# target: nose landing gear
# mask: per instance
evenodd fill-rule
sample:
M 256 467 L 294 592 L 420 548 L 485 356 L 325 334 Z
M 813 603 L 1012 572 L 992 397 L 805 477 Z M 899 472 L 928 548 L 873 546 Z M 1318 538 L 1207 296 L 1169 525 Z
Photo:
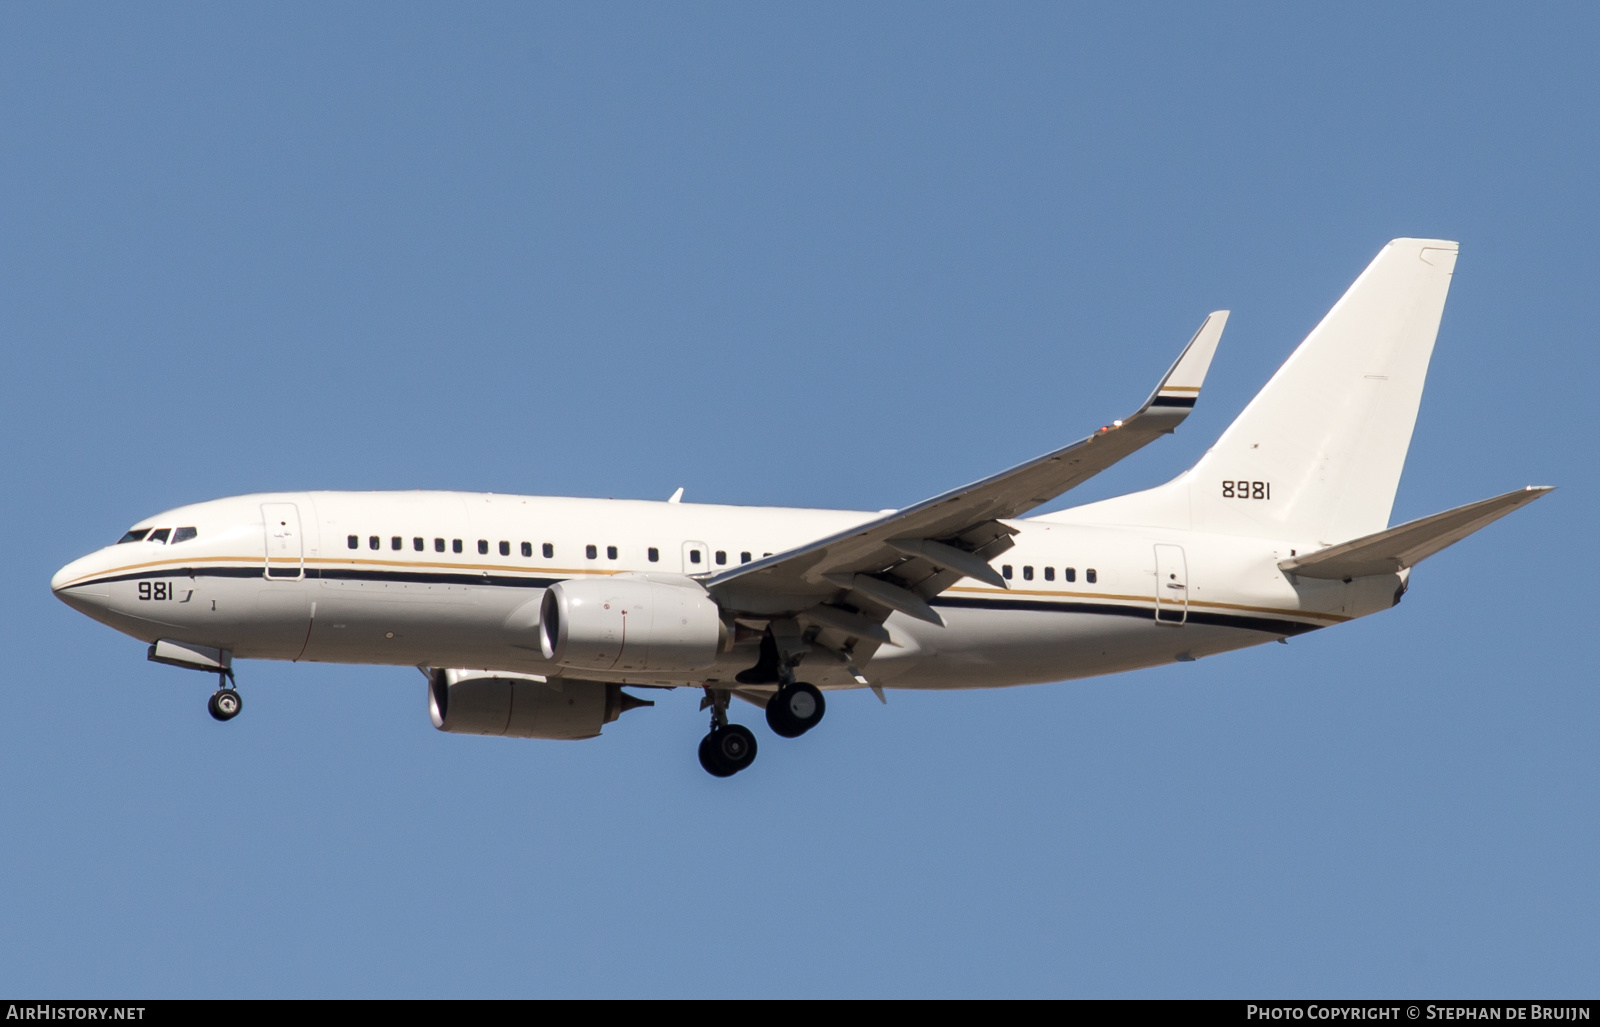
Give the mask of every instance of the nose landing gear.
M 218 722 L 226 722 L 237 716 L 242 708 L 242 698 L 234 686 L 233 674 L 230 669 L 219 674 L 219 689 L 209 698 L 207 706 L 209 714 Z
M 227 721 L 238 715 L 242 706 L 241 697 L 236 690 L 229 688 L 223 688 L 213 694 L 208 701 L 208 711 L 213 718 L 222 722 Z

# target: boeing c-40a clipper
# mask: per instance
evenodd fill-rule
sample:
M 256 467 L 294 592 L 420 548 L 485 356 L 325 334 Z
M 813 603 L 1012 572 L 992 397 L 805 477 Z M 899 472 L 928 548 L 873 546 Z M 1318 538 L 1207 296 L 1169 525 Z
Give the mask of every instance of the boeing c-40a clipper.
M 773 734 L 796 738 L 821 723 L 828 691 L 999 687 L 1087 677 L 1205 657 L 1334 625 L 1395 606 L 1416 563 L 1549 491 L 1533 486 L 1390 528 L 1388 523 L 1458 250 L 1449 240 L 1392 240 L 1200 461 L 1177 479 L 1153 489 L 1031 518 L 1023 516 L 1178 427 L 1194 406 L 1228 314 L 1211 313 L 1142 407 L 1084 439 L 1004 472 L 891 513 L 705 505 L 655 502 L 437 492 L 260 494 L 181 507 L 138 522 L 116 543 L 66 565 L 51 581 L 56 596 L 77 610 L 149 644 L 148 659 L 218 675 L 209 712 L 223 722 L 241 711 L 232 668 L 236 658 L 412 665 L 426 673 L 429 714 L 442 731 L 552 740 L 590 738 L 626 710 L 651 705 L 623 687 L 702 689 L 712 725 L 698 752 L 709 773 L 727 777 L 752 765 L 757 736 L 728 716 L 734 696 L 763 708 Z

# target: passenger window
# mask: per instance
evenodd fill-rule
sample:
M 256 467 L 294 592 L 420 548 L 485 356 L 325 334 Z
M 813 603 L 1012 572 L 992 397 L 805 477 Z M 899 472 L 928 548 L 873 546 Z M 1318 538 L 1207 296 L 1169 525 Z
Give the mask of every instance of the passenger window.
M 612 560 L 618 559 L 618 549 L 614 546 L 608 546 L 606 550 L 607 559 Z
M 750 551 L 742 551 L 740 554 L 740 561 L 742 564 L 751 562 L 752 557 Z
M 452 549 L 453 553 L 459 554 L 463 552 L 463 541 L 460 539 L 454 539 L 452 542 Z
M 443 538 L 436 537 L 434 540 L 434 548 L 435 552 L 442 553 L 446 551 L 446 544 Z
M 647 549 L 647 557 L 650 562 L 659 562 L 659 549 L 656 547 L 651 547 Z
M 1012 565 L 1006 564 L 1008 565 L 1002 565 L 1002 577 L 1008 580 L 1013 577 L 1013 570 Z
M 715 561 L 717 565 L 725 565 L 727 561 L 727 555 L 725 551 L 719 551 L 721 550 L 715 552 Z
M 1034 577 L 1034 568 L 1030 565 L 1024 565 L 1023 570 L 1023 579 L 1031 581 Z
M 477 550 L 480 555 L 487 555 L 489 550 L 488 541 L 484 539 L 480 539 L 477 543 Z
M 596 559 L 598 555 L 598 551 L 596 545 L 590 544 L 585 546 L 585 552 L 586 558 L 592 560 Z
M 420 552 L 425 551 L 425 539 L 421 537 L 414 537 L 413 542 L 413 547 L 415 551 Z
M 769 557 L 773 555 L 771 552 L 764 552 L 763 554 L 763 558 Z
M 1048 566 L 1043 569 L 1043 576 L 1046 581 L 1055 581 L 1055 569 Z
M 499 542 L 498 548 L 500 556 L 510 556 L 510 545 L 509 541 L 503 540 Z
M 550 543 L 547 542 L 542 545 L 542 553 L 545 559 L 553 558 L 554 552 L 554 546 Z
M 119 544 L 142 541 L 151 529 L 146 528 L 144 529 L 133 529 L 128 531 L 123 537 L 119 539 L 117 544 Z
M 377 550 L 381 548 L 381 539 L 377 536 L 369 536 L 369 549 L 373 550 Z
M 1072 567 L 1067 567 L 1063 569 L 1063 579 L 1067 582 L 1075 582 L 1076 578 L 1076 570 Z
M 403 539 L 399 536 L 394 536 L 391 540 L 391 549 L 397 551 L 403 548 Z
M 175 530 L 171 540 L 172 544 L 176 544 L 196 538 L 198 533 L 196 527 L 180 527 Z
M 690 552 L 690 562 L 697 565 L 701 563 L 701 552 L 697 549 L 692 549 Z
M 348 548 L 353 549 L 359 549 L 359 537 L 356 535 L 348 535 Z
M 1086 582 L 1089 584 L 1093 584 L 1097 583 L 1097 573 L 1095 569 L 1090 568 L 1086 570 Z
M 520 544 L 520 549 L 521 555 L 525 558 L 531 558 L 533 553 L 532 543 L 525 541 Z

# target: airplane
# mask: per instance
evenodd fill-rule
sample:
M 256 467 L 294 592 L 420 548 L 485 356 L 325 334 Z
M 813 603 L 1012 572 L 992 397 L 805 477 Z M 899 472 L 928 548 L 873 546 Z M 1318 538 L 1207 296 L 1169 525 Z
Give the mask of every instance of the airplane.
M 425 674 L 431 723 L 442 732 L 548 739 L 590 739 L 625 712 L 654 703 L 626 690 L 695 688 L 711 718 L 698 755 L 707 773 L 728 778 L 753 764 L 757 735 L 728 716 L 733 697 L 760 706 L 774 735 L 796 739 L 822 722 L 828 691 L 982 688 L 1063 681 L 1194 660 L 1334 626 L 1396 606 L 1416 564 L 1551 490 L 1534 485 L 1393 527 L 1388 524 L 1459 247 L 1452 240 L 1391 240 L 1203 457 L 1175 480 L 1151 489 L 1031 517 L 1025 516 L 1179 426 L 1194 407 L 1229 313 L 1212 312 L 1138 411 L 1034 460 L 900 510 L 873 512 L 691 504 L 679 492 L 664 502 L 447 492 L 305 492 L 246 495 L 179 507 L 139 521 L 115 543 L 65 565 L 52 579 L 52 592 L 72 608 L 148 644 L 148 660 L 218 675 L 208 710 L 220 722 L 241 712 L 233 661 L 253 659 L 416 666 Z

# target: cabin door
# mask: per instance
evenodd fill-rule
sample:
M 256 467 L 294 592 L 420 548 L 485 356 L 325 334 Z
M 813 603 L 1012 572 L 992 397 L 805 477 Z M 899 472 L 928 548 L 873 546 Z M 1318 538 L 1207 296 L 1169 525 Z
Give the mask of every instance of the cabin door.
M 303 573 L 303 549 L 300 522 L 297 506 L 291 503 L 266 503 L 261 506 L 264 521 L 266 556 L 266 577 L 275 579 L 300 578 Z
M 1188 598 L 1188 585 L 1185 552 L 1181 546 L 1169 544 L 1156 544 L 1155 548 L 1156 580 L 1156 607 L 1155 618 L 1158 623 L 1180 625 L 1186 621 Z

